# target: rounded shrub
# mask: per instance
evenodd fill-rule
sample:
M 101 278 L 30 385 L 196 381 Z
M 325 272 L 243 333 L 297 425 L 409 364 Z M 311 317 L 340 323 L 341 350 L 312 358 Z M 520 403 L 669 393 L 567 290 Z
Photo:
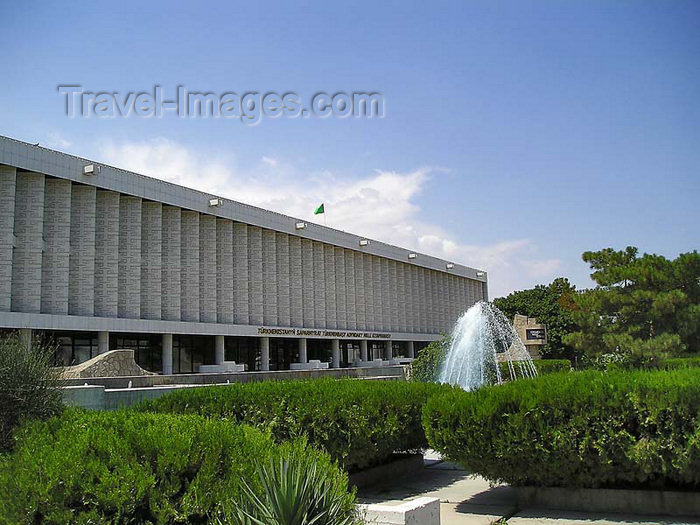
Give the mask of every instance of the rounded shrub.
M 428 446 L 421 422 L 422 408 L 429 396 L 446 387 L 440 385 L 389 381 L 377 381 L 314 379 L 316 380 L 243 383 L 212 387 L 180 390 L 140 405 L 136 409 L 161 413 L 193 414 L 247 424 L 270 431 L 277 441 L 281 441 L 305 435 L 311 444 L 326 451 L 349 471 L 355 471 L 386 462 L 397 452 L 412 452 Z
M 239 508 L 249 508 L 250 492 L 262 498 L 266 491 L 262 480 L 256 474 L 260 464 L 295 458 L 298 465 L 300 457 L 313 464 L 316 472 L 341 498 L 339 515 L 352 516 L 354 512 L 354 495 L 347 490 L 347 476 L 323 453 L 308 447 L 303 439 L 279 445 L 274 444 L 269 436 L 255 429 L 192 416 L 141 414 L 128 411 L 87 413 L 72 409 L 45 422 L 33 422 L 19 429 L 16 446 L 12 453 L 0 457 L 0 524 L 40 523 L 55 524 L 78 523 L 234 523 Z
M 520 485 L 607 488 L 677 488 L 697 490 L 700 486 L 700 369 L 684 369 L 671 371 L 598 372 L 594 371 L 551 374 L 470 392 L 454 391 L 431 397 L 426 404 L 423 421 L 430 444 L 449 458 L 492 481 Z
M 0 338 L 0 451 L 12 448 L 12 432 L 22 419 L 45 419 L 59 413 L 63 407 L 61 390 L 58 385 L 58 371 L 51 366 L 52 349 L 35 340 L 28 349 L 21 341 L 18 333 L 12 333 Z

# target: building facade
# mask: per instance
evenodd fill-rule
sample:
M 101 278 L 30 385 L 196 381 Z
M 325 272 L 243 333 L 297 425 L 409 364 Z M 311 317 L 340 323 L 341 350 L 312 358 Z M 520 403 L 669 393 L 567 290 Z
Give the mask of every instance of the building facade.
M 138 364 L 149 370 L 164 373 L 198 372 L 201 365 L 221 365 L 234 360 L 251 370 L 285 369 L 314 360 L 329 362 L 332 367 L 356 365 L 394 356 L 412 357 L 418 348 L 449 330 L 460 313 L 479 300 L 487 299 L 487 275 L 483 271 L 333 229 L 5 137 L 0 137 L 0 330 L 21 330 L 25 338 L 42 334 L 56 343 L 59 364 L 76 364 L 113 348 L 134 348 Z

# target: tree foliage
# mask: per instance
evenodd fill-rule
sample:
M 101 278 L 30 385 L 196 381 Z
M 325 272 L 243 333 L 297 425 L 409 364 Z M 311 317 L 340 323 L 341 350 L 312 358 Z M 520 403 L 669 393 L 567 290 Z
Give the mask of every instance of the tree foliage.
M 573 318 L 580 328 L 564 337 L 564 342 L 594 358 L 606 355 L 622 356 L 632 365 L 652 364 L 665 356 L 679 356 L 700 350 L 700 254 L 696 251 L 682 254 L 672 260 L 653 254 L 638 255 L 637 247 L 630 247 L 620 251 L 608 248 L 595 252 L 585 252 L 582 257 L 590 266 L 593 271 L 591 275 L 597 286 L 574 296 Z
M 410 380 L 420 382 L 433 382 L 437 381 L 440 371 L 452 341 L 450 335 L 445 335 L 439 340 L 430 342 L 426 347 L 421 350 L 411 364 Z
M 578 329 L 573 315 L 575 288 L 566 278 L 558 278 L 548 285 L 539 285 L 534 288 L 511 293 L 507 297 L 495 299 L 494 304 L 510 319 L 519 314 L 537 318 L 538 321 L 545 324 L 547 329 L 547 344 L 542 347 L 541 354 L 543 358 L 558 359 L 562 358 L 573 360 L 577 355 L 575 349 L 563 341 L 564 336 Z
M 57 371 L 51 365 L 52 348 L 37 340 L 27 349 L 17 333 L 10 333 L 0 338 L 0 451 L 11 448 L 13 444 L 12 432 L 22 419 L 45 419 L 59 413 L 63 407 L 61 391 L 59 387 Z

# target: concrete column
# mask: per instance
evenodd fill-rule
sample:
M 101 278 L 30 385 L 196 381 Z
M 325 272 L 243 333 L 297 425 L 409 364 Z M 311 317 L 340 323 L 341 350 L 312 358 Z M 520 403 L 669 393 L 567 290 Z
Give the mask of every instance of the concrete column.
M 223 364 L 225 358 L 225 354 L 224 335 L 215 335 L 215 364 L 219 365 Z
M 391 340 L 387 340 L 386 342 L 385 340 L 385 359 L 389 361 L 393 359 L 393 353 L 392 342 Z
M 269 347 L 269 338 L 267 337 L 260 338 L 261 358 L 261 371 L 269 371 L 270 364 Z
M 162 339 L 162 371 L 163 375 L 173 375 L 173 334 L 163 334 Z
M 416 357 L 415 356 L 414 347 L 414 342 L 412 341 L 408 341 L 407 344 L 407 357 L 412 358 Z
M 305 338 L 300 338 L 299 341 L 299 363 L 306 363 L 308 362 L 307 351 L 307 339 Z
M 109 351 L 109 331 L 98 331 L 98 354 L 102 354 Z
M 340 368 L 340 347 L 338 338 L 331 341 L 332 345 L 332 355 L 331 368 Z
M 367 340 L 364 339 L 360 341 L 360 347 L 361 361 L 364 362 L 368 361 L 368 345 Z
M 20 341 L 22 346 L 27 350 L 31 349 L 33 333 L 32 329 L 28 328 L 21 328 L 20 331 Z

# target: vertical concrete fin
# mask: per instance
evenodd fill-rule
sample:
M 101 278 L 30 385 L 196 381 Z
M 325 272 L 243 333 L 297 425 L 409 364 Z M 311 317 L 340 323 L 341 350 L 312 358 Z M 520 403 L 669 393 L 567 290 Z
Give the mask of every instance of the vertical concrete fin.
M 161 282 L 162 293 L 161 314 L 163 320 L 181 321 L 181 279 L 182 275 L 181 254 L 181 236 L 182 232 L 181 217 L 181 208 L 172 206 L 163 206 L 162 215 L 162 259 Z
M 186 321 L 200 321 L 200 257 L 199 253 L 200 245 L 200 229 L 199 225 L 200 217 L 198 212 L 183 209 L 181 213 L 181 320 Z
M 141 214 L 142 202 L 141 198 L 124 195 L 120 195 L 119 240 L 118 296 L 118 316 L 126 318 L 140 318 L 141 288 Z
M 118 311 L 119 267 L 120 195 L 115 192 L 98 190 L 96 196 L 96 208 L 100 212 L 96 214 L 95 229 L 95 303 L 94 308 L 96 317 L 117 317 Z
M 233 222 L 229 220 L 218 218 L 216 224 L 216 274 L 217 282 L 216 286 L 217 290 L 217 323 L 233 323 L 234 298 L 233 289 L 233 272 L 234 268 L 233 259 Z
M 326 312 L 325 289 L 325 265 L 323 243 L 314 241 L 313 246 L 314 300 L 314 314 L 315 322 L 314 327 L 319 328 L 326 328 Z
M 12 311 L 33 313 L 40 313 L 41 307 L 41 293 L 43 234 L 44 188 L 45 178 L 43 174 L 28 172 L 17 173 L 16 183 L 14 224 L 15 246 L 13 252 L 12 271 L 11 306 Z
M 396 301 L 398 302 L 398 325 L 397 329 L 402 332 L 407 332 L 407 310 L 406 279 L 407 275 L 406 270 L 406 264 L 400 262 L 396 264 L 396 271 L 397 293 Z
M 263 291 L 262 295 L 263 301 L 263 324 L 274 326 L 278 324 L 277 277 L 277 252 L 276 235 L 273 230 L 263 229 L 261 233 L 262 247 L 262 283 Z
M 249 269 L 248 246 L 248 236 L 247 225 L 235 222 L 233 228 L 233 258 L 234 270 L 233 274 L 234 284 L 234 323 L 239 324 L 250 324 L 249 309 Z
M 372 256 L 368 254 L 363 254 L 363 273 L 362 277 L 365 294 L 365 322 L 367 330 L 374 330 L 377 326 L 377 318 L 375 315 L 375 285 L 379 285 L 378 281 L 375 281 L 373 274 Z
M 162 254 L 163 232 L 163 208 L 161 203 L 155 202 L 143 202 L 142 209 L 141 240 L 141 318 L 146 319 L 160 320 L 162 316 Z
M 355 259 L 352 251 L 347 249 L 342 249 L 343 255 L 345 262 L 345 285 L 347 308 L 347 328 L 351 330 L 355 330 L 358 328 L 357 319 L 357 306 L 356 297 L 355 274 Z
M 359 330 L 367 330 L 366 315 L 366 304 L 364 278 L 364 257 L 362 253 L 353 251 L 351 254 L 354 261 L 354 266 L 355 272 L 354 281 L 356 317 L 356 328 Z
M 94 316 L 95 276 L 96 205 L 96 187 L 73 183 L 70 210 L 70 270 L 68 310 L 70 315 L 89 316 Z
M 15 195 L 16 185 L 16 168 L 8 166 L 0 166 L 0 311 L 10 311 L 11 307 L 12 279 L 12 265 L 15 235 L 14 234 Z
M 344 249 L 340 247 L 334 247 L 335 281 L 335 294 L 336 316 L 337 327 L 340 329 L 348 329 L 348 305 L 346 285 L 346 265 Z
M 325 327 L 332 329 L 338 328 L 337 315 L 335 265 L 334 246 L 323 243 L 323 250 L 324 283 L 325 293 L 325 310 L 326 318 Z
M 248 293 L 249 305 L 250 324 L 255 325 L 259 325 L 263 324 L 263 280 L 262 257 L 262 228 L 255 226 L 248 226 L 248 252 L 249 274 L 249 289 Z
M 371 256 L 372 264 L 371 278 L 374 283 L 373 289 L 374 303 L 374 315 L 376 319 L 375 326 L 376 330 L 385 330 L 385 313 L 383 306 L 383 288 L 386 282 L 382 270 L 382 260 L 376 256 Z
M 388 263 L 389 289 L 389 309 L 391 321 L 390 324 L 390 329 L 395 332 L 399 330 L 399 304 L 398 294 L 397 271 L 397 262 L 394 260 L 389 260 Z
M 418 331 L 423 333 L 427 332 L 428 301 L 428 297 L 426 295 L 426 277 L 425 279 L 426 270 L 422 267 L 417 268 L 418 274 L 418 301 L 419 309 L 417 319 L 419 324 Z
M 290 264 L 290 249 L 289 245 L 290 237 L 287 233 L 276 233 L 276 241 L 277 249 L 276 253 L 277 279 L 277 305 L 278 325 L 283 326 L 291 326 L 291 307 Z
M 290 308 L 291 326 L 296 327 L 301 327 L 304 323 L 303 289 L 302 266 L 302 260 L 301 239 L 296 236 L 289 236 L 290 288 Z
M 310 328 L 316 326 L 314 305 L 315 293 L 314 268 L 313 243 L 308 239 L 301 239 L 302 269 L 302 277 L 303 281 L 302 292 L 303 322 L 303 326 Z
M 71 181 L 51 178 L 46 180 L 46 187 L 44 207 L 44 248 L 42 269 L 41 313 L 68 315 L 69 309 L 69 278 L 71 231 Z
M 217 249 L 216 244 L 217 235 L 216 228 L 216 217 L 212 215 L 200 214 L 199 257 L 200 261 L 199 266 L 200 275 L 199 286 L 199 294 L 200 298 L 199 303 L 200 311 L 199 320 L 202 322 L 217 322 L 217 290 L 216 283 L 217 279 L 216 262 Z

